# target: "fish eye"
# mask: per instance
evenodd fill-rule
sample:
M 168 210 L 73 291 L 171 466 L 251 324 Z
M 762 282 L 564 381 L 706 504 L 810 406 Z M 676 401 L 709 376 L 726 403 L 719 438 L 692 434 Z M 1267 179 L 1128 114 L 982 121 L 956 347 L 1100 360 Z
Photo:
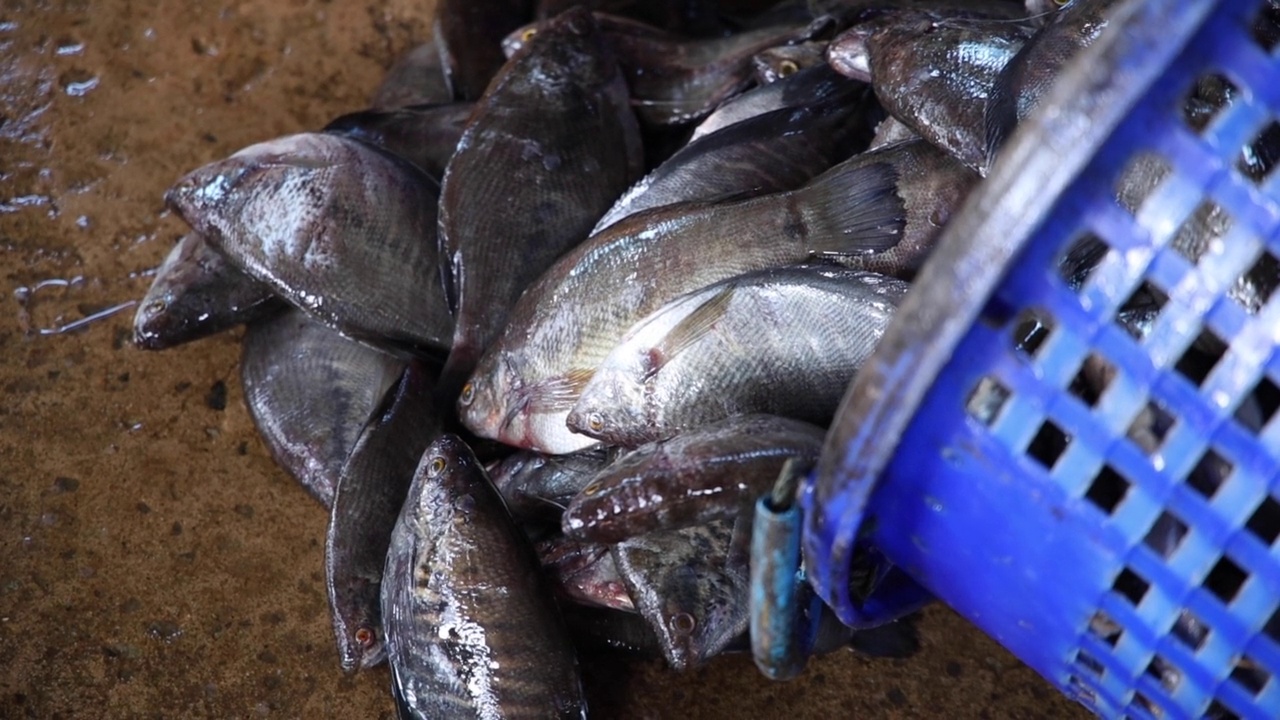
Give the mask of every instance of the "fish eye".
M 793 60 L 783 60 L 779 63 L 778 72 L 783 77 L 791 75 L 795 73 L 799 70 L 799 66 Z
M 671 617 L 670 623 L 672 630 L 679 634 L 686 635 L 692 633 L 696 627 L 696 621 L 694 617 L 687 613 L 678 613 Z
M 358 644 L 364 648 L 368 648 L 374 643 L 375 635 L 371 628 L 365 626 L 361 626 L 355 631 L 354 638 Z
M 467 382 L 462 388 L 459 400 L 462 405 L 467 406 L 473 402 L 475 393 L 475 388 L 473 382 Z
M 529 28 L 520 33 L 520 41 L 528 43 L 538 32 L 536 28 Z
M 602 484 L 598 481 L 588 484 L 582 491 L 582 495 L 589 496 L 593 495 L 600 490 Z
M 428 476 L 433 478 L 438 476 L 445 470 L 447 463 L 445 459 L 441 456 L 434 456 L 431 460 L 428 466 Z
M 603 430 L 604 422 L 602 415 L 598 412 L 592 412 L 587 419 L 587 424 L 589 429 L 594 432 L 599 432 Z

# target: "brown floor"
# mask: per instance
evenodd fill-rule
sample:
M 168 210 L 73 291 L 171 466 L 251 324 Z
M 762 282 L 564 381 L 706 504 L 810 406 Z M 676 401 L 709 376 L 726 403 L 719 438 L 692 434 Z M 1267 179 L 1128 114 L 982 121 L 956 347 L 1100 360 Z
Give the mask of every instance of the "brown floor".
M 130 346 L 130 310 L 66 335 L 40 332 L 143 295 L 149 275 L 183 228 L 161 207 L 161 193 L 181 173 L 257 140 L 319 126 L 334 115 L 361 107 L 392 58 L 428 31 L 430 3 L 390 0 L 160 2 L 156 0 L 7 1 L 0 5 L 0 263 L 5 293 L 0 299 L 0 637 L 0 717 L 391 717 L 386 668 L 347 679 L 339 672 L 328 623 L 321 568 L 325 513 L 268 458 L 243 405 L 238 377 L 238 332 L 154 355 Z M 765 681 L 745 657 L 728 657 L 681 677 L 654 663 L 592 662 L 588 674 L 596 717 L 1018 717 L 1084 716 L 1036 675 L 946 609 L 933 608 L 922 625 L 924 650 L 912 661 L 870 661 L 844 653 L 814 661 L 803 679 L 784 684 Z M 69 284 L 26 291 L 52 279 Z M 225 383 L 225 410 L 216 396 Z

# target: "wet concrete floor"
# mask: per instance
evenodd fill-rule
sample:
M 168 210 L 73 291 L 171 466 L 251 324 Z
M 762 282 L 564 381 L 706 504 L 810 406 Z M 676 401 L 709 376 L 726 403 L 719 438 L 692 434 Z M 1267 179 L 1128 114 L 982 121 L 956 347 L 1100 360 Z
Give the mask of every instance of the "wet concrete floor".
M 320 126 L 334 115 L 362 108 L 390 61 L 429 31 L 430 3 L 405 0 L 216 0 L 208 3 L 149 0 L 3 1 L 0 10 L 0 413 L 0 717 L 392 717 L 385 667 L 348 679 L 337 668 L 321 574 L 326 513 L 271 462 L 243 405 L 238 376 L 239 332 L 157 354 L 130 346 L 130 310 L 61 334 L 49 332 L 143 296 L 155 267 L 184 228 L 160 204 L 163 190 L 183 172 L 261 139 Z M 874 661 L 846 652 L 815 660 L 802 679 L 784 684 L 766 681 L 745 656 L 726 657 L 687 675 L 675 675 L 656 662 L 593 658 L 586 665 L 594 718 L 1059 717 L 1085 715 L 992 641 L 942 607 L 928 610 L 922 625 L 923 650 L 910 661 Z

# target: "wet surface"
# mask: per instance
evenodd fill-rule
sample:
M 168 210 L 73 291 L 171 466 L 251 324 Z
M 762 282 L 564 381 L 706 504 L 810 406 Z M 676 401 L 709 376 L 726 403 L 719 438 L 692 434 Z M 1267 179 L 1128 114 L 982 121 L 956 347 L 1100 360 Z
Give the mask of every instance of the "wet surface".
M 184 172 L 261 139 L 320 126 L 336 115 L 362 108 L 395 56 L 428 33 L 430 2 L 315 0 L 172 3 L 149 0 L 9 2 L 0 5 L 0 495 L 0 717 L 112 716 L 297 717 L 392 717 L 386 668 L 347 679 L 338 670 L 322 582 L 325 511 L 273 463 L 251 425 L 238 377 L 239 331 L 156 354 L 137 350 L 129 343 L 132 308 L 106 313 L 143 296 L 155 268 L 184 228 L 161 207 L 163 189 Z M 596 717 L 787 717 L 1040 717 L 1085 716 L 1027 668 L 945 609 L 933 608 L 922 625 L 923 651 L 910 661 L 870 661 L 847 652 L 814 661 L 800 681 L 767 682 L 744 656 L 728 657 L 681 677 L 656 664 L 592 659 L 586 673 Z

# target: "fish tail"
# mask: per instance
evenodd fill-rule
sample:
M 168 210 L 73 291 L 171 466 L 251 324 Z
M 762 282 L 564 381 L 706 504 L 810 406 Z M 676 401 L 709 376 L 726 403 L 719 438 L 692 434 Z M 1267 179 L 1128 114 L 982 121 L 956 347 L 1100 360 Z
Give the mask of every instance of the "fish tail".
M 845 163 L 825 173 L 797 192 L 795 206 L 803 229 L 802 238 L 813 254 L 836 256 L 861 256 L 885 251 L 895 247 L 902 238 L 906 219 L 905 205 L 898 192 L 898 172 L 889 161 L 866 164 Z

